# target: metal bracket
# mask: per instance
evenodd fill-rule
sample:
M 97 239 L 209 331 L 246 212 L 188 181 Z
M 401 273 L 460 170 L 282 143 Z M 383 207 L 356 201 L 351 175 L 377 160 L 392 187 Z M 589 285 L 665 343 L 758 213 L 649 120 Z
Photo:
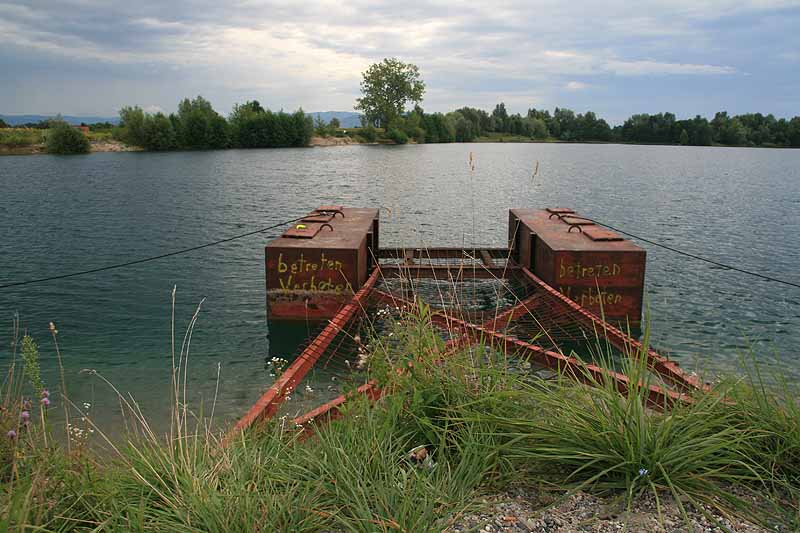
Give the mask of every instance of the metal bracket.
M 345 216 L 341 208 L 338 208 L 325 206 L 314 210 L 316 213 L 325 214 L 331 214 L 334 218 L 336 214 L 340 214 L 343 219 Z

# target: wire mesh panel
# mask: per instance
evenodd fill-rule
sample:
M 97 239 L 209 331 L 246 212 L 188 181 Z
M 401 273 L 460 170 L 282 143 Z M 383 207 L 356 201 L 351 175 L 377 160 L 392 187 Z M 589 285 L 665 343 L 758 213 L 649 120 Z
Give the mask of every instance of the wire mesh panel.
M 584 309 L 525 269 L 485 252 L 479 268 L 475 258 L 464 253 L 471 268 L 463 268 L 464 258 L 449 250 L 421 265 L 417 252 L 404 255 L 404 263 L 386 275 L 387 266 L 375 268 L 368 282 L 340 312 L 313 336 L 309 326 L 309 339 L 295 349 L 296 357 L 270 363 L 288 365 L 287 370 L 275 367 L 276 381 L 238 425 L 237 429 L 279 414 L 304 424 L 316 416 L 335 412 L 349 393 L 356 391 L 373 396 L 380 393 L 373 384 L 367 383 L 368 355 L 379 351 L 383 342 L 387 353 L 403 353 L 392 343 L 398 343 L 407 319 L 419 320 L 420 304 L 428 306 L 424 316 L 426 332 L 431 327 L 444 343 L 443 358 L 456 349 L 472 350 L 477 358 L 502 358 L 513 363 L 515 370 L 543 376 L 571 368 L 575 377 L 583 376 L 595 380 L 611 379 L 622 393 L 629 387 L 628 378 L 617 371 L 623 358 L 635 353 L 645 354 L 649 367 L 666 381 L 657 380 L 651 388 L 649 402 L 656 406 L 681 399 L 680 393 L 666 389 L 666 382 L 685 390 L 702 386 L 696 378 L 683 372 L 676 364 L 641 344 L 630 335 Z M 423 270 L 406 271 L 407 263 L 416 261 L 415 265 L 432 275 L 419 275 Z M 457 276 L 453 275 L 452 264 L 436 269 L 448 262 L 458 262 Z M 612 365 L 611 369 L 593 364 L 599 358 Z M 502 268 L 501 276 L 492 268 Z M 395 327 L 400 334 L 393 339 Z

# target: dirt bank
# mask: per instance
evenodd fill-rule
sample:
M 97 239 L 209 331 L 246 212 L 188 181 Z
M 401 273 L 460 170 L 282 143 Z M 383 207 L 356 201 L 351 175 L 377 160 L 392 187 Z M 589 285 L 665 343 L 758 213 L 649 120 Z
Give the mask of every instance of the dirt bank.
M 359 144 L 349 137 L 323 137 L 313 136 L 310 142 L 310 146 L 315 147 L 340 146 L 344 146 L 354 144 Z

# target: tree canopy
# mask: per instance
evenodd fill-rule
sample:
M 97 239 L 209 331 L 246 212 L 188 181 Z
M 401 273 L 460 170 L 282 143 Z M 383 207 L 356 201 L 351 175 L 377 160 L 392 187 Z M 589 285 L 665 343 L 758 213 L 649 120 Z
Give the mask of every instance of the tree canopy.
M 410 102 L 415 103 L 421 103 L 425 90 L 425 85 L 421 77 L 417 66 L 409 63 L 405 63 L 395 58 L 385 58 L 382 62 L 373 64 L 362 74 L 363 78 L 361 85 L 362 97 L 357 99 L 355 109 L 363 112 L 368 123 L 377 126 L 387 128 L 391 122 L 404 114 L 406 104 Z

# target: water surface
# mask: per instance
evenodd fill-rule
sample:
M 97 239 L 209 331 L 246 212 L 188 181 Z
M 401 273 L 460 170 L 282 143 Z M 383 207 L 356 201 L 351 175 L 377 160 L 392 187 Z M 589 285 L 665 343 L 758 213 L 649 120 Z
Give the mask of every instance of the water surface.
M 455 144 L 392 147 L 354 146 L 332 148 L 162 153 L 110 153 L 81 156 L 0 157 L 0 284 L 74 271 L 158 254 L 234 235 L 304 214 L 321 203 L 381 208 L 381 245 L 386 246 L 506 245 L 508 208 L 565 206 L 638 235 L 725 263 L 800 283 L 800 150 L 561 144 Z M 182 331 L 200 301 L 204 300 L 191 351 L 189 388 L 208 400 L 213 397 L 220 374 L 216 412 L 224 421 L 241 415 L 272 381 L 265 361 L 289 348 L 274 334 L 272 353 L 265 319 L 263 245 L 279 231 L 125 269 L 0 291 L 1 359 L 7 363 L 13 313 L 18 312 L 26 328 L 41 343 L 46 380 L 53 386 L 58 382 L 47 325 L 52 319 L 58 326 L 71 396 L 79 403 L 89 401 L 97 417 L 111 425 L 116 424 L 114 399 L 97 380 L 79 371 L 94 368 L 123 391 L 132 393 L 146 412 L 158 421 L 169 406 L 171 290 L 176 285 L 178 329 Z M 765 358 L 777 353 L 790 362 L 800 363 L 800 291 L 700 263 L 641 242 L 648 252 L 646 288 L 656 344 L 690 366 L 697 362 L 716 369 L 732 367 L 742 350 L 751 344 Z M 477 162 L 472 172 L 468 164 L 470 151 Z M 537 160 L 540 173 L 531 178 Z

